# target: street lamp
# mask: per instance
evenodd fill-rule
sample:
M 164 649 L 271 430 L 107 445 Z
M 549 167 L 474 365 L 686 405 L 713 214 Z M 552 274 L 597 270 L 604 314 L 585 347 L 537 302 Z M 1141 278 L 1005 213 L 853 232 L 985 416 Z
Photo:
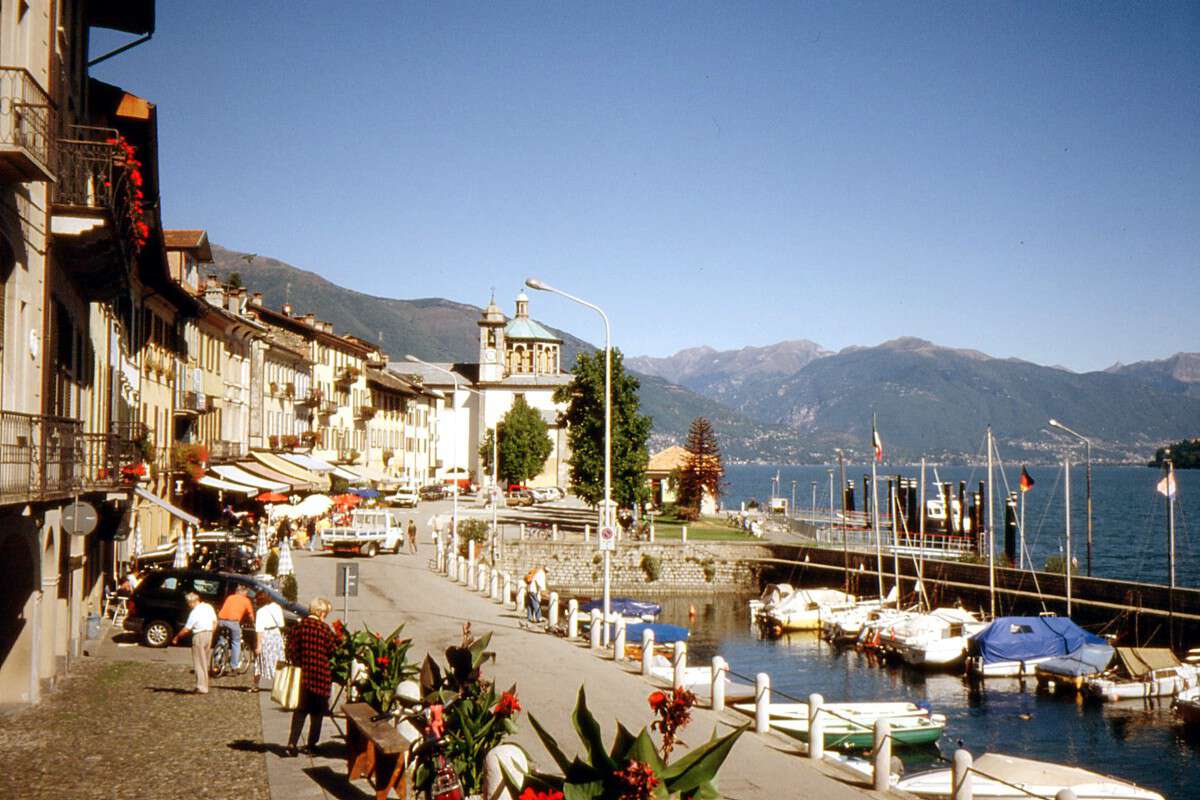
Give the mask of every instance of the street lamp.
M 458 454 L 457 447 L 457 396 L 459 389 L 458 377 L 456 373 L 443 367 L 422 360 L 408 353 L 405 358 L 409 362 L 417 363 L 449 375 L 453 381 L 454 391 L 451 400 L 451 408 L 454 412 L 455 419 L 452 421 L 451 432 L 452 463 L 456 463 Z M 458 472 L 454 471 L 452 495 L 453 500 L 452 523 L 452 540 L 456 540 L 458 523 L 458 497 L 459 493 Z
M 604 503 L 600 523 L 602 527 L 612 527 L 611 496 L 611 335 L 609 319 L 605 313 L 599 306 L 551 286 L 535 278 L 526 278 L 525 284 L 528 288 L 560 295 L 576 303 L 596 311 L 602 318 L 605 335 L 604 353 L 605 361 L 604 418 Z M 603 632 L 607 634 L 611 606 L 610 589 L 611 550 L 605 548 L 603 560 L 603 603 L 604 621 Z
M 1093 537 L 1092 514 L 1092 480 L 1091 457 L 1091 443 L 1089 439 L 1054 419 L 1049 419 L 1049 425 L 1059 429 L 1083 441 L 1086 447 L 1086 511 L 1087 533 L 1087 573 L 1090 578 L 1092 574 L 1092 547 Z

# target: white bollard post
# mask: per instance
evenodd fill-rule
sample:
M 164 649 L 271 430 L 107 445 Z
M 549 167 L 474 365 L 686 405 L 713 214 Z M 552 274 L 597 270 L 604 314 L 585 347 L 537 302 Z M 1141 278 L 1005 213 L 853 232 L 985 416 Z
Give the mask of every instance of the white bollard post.
M 687 646 L 685 641 L 676 641 L 674 644 L 672 661 L 673 671 L 673 680 L 672 684 L 674 688 L 678 688 L 685 687 L 686 679 L 685 681 L 687 661 Z
M 568 616 L 568 630 L 567 637 L 568 641 L 576 641 L 579 637 L 579 612 L 577 607 L 569 609 Z
M 557 592 L 549 592 L 548 615 L 547 613 L 549 627 L 557 627 L 559 620 L 559 596 Z
M 824 744 L 824 716 L 821 712 L 823 697 L 817 692 L 809 695 L 809 721 L 808 754 L 810 759 L 819 760 L 823 758 Z
M 755 687 L 755 732 L 760 734 L 767 733 L 770 729 L 769 711 L 770 707 L 770 676 L 766 673 L 757 673 Z
M 683 525 L 681 531 L 681 542 L 686 545 L 687 542 L 687 525 Z
M 600 637 L 603 617 L 602 612 L 598 609 L 592 609 L 590 617 L 590 628 L 589 633 L 590 649 L 597 650 L 601 647 Z
M 522 541 L 526 540 L 526 525 L 522 522 L 520 525 L 520 540 Z
M 490 579 L 492 570 L 485 564 L 479 564 L 478 588 L 481 594 L 491 595 L 491 581 Z
M 501 601 L 503 605 L 507 606 L 511 599 L 512 595 L 512 586 L 511 575 L 507 572 L 502 572 L 502 591 Z
M 527 589 L 522 583 L 518 588 L 516 596 L 515 609 L 518 614 L 525 614 Z
M 952 767 L 952 773 L 951 800 L 973 800 L 973 790 L 972 779 L 973 759 L 969 751 L 963 749 L 959 749 L 954 752 Z
M 613 641 L 613 660 L 617 662 L 623 662 L 625 658 L 626 638 L 626 624 L 624 619 L 620 619 L 616 625 L 615 633 Z
M 880 718 L 875 720 L 874 729 L 874 787 L 876 791 L 884 792 L 888 790 L 890 783 L 890 779 L 892 744 L 890 733 L 890 722 L 885 718 Z
M 651 516 L 649 530 L 649 543 L 655 543 L 656 535 L 654 523 L 653 516 Z
M 466 585 L 468 590 L 475 591 L 477 584 L 477 577 L 478 573 L 475 563 L 470 551 L 464 565 L 466 569 Z M 469 545 L 469 551 L 472 549 L 473 541 Z
M 497 602 L 501 601 L 500 590 L 500 574 L 498 570 L 492 568 L 490 578 L 490 599 Z
M 642 663 L 641 674 L 644 676 L 650 676 L 653 663 L 655 640 L 655 635 L 653 630 L 648 626 L 642 631 Z
M 467 559 L 461 557 L 458 562 L 458 582 L 464 585 L 468 583 L 468 579 L 469 567 Z
M 559 535 L 558 524 L 556 523 L 552 523 L 551 540 L 554 541 L 558 541 Z
M 1077 800 L 1077 795 L 1070 787 L 1065 787 L 1056 792 L 1055 800 Z
M 477 554 L 476 553 L 476 543 L 474 539 L 468 541 L 467 551 L 467 558 L 469 563 L 473 565 L 476 563 Z
M 713 657 L 711 669 L 712 682 L 711 687 L 711 706 L 714 711 L 721 712 L 725 709 L 726 676 L 729 668 L 727 662 L 719 655 Z
M 585 544 L 590 542 L 590 524 L 585 524 L 584 535 L 584 540 Z

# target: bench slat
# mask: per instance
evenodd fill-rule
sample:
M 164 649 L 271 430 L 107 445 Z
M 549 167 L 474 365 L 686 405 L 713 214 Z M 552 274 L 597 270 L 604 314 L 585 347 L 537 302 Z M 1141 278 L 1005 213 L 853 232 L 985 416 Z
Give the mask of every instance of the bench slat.
M 407 739 L 388 721 L 372 721 L 371 717 L 377 714 L 374 708 L 364 703 L 349 703 L 343 705 L 343 710 L 348 720 L 384 754 L 393 755 L 406 752 L 412 743 Z

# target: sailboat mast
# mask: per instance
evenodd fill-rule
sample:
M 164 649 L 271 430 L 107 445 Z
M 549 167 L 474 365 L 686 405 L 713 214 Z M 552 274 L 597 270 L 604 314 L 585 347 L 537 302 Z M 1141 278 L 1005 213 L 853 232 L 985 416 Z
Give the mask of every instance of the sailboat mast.
M 925 458 L 922 458 L 921 464 L 919 498 L 919 547 L 918 580 L 922 589 L 918 594 L 919 600 L 924 592 L 924 560 L 926 509 L 925 493 L 926 463 Z
M 890 502 L 892 526 L 894 566 L 894 571 L 895 589 L 897 593 L 897 608 L 900 607 L 902 591 L 901 590 L 899 565 L 898 518 L 898 502 L 897 487 L 893 485 L 890 491 Z
M 1169 630 L 1169 646 L 1174 649 L 1174 619 L 1175 563 L 1174 495 L 1173 462 L 1168 458 L 1164 462 L 1167 502 L 1168 560 L 1169 577 L 1168 592 Z
M 1072 558 L 1071 521 L 1070 468 L 1069 457 L 1064 457 L 1064 485 L 1065 507 L 1065 526 L 1066 548 L 1065 562 L 1066 578 L 1066 599 L 1067 615 L 1070 616 L 1072 612 Z
M 1018 568 L 1023 571 L 1025 567 L 1025 501 L 1026 490 L 1022 488 L 1019 494 L 1020 503 L 1019 518 L 1020 516 L 1019 533 Z
M 988 552 L 990 614 L 992 619 L 996 618 L 995 584 L 994 543 L 994 524 L 992 499 L 993 493 L 993 444 L 992 431 L 989 424 L 987 428 L 987 502 L 987 523 L 988 533 L 987 540 Z
M 837 450 L 840 477 L 840 482 L 843 552 L 844 582 L 844 592 L 849 595 L 850 583 L 850 576 L 848 556 L 848 541 L 846 511 L 846 487 L 844 454 L 842 449 Z
M 877 560 L 876 567 L 879 597 L 882 603 L 884 596 L 882 570 L 882 554 L 881 537 L 879 524 L 877 478 L 876 461 L 873 452 L 871 457 L 872 479 L 872 509 L 873 531 L 875 539 Z

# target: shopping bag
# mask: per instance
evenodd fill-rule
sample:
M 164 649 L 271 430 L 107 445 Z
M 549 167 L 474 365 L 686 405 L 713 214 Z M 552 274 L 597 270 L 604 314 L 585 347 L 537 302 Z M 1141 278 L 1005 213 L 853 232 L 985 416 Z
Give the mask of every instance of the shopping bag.
M 271 695 L 271 699 L 287 710 L 293 710 L 298 707 L 300 699 L 300 687 L 301 671 L 300 667 L 281 662 L 275 673 Z

